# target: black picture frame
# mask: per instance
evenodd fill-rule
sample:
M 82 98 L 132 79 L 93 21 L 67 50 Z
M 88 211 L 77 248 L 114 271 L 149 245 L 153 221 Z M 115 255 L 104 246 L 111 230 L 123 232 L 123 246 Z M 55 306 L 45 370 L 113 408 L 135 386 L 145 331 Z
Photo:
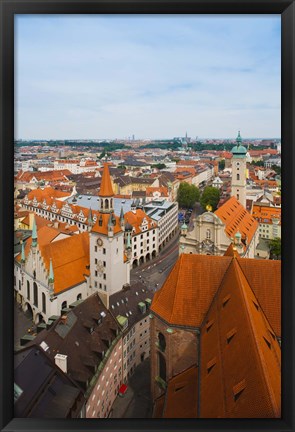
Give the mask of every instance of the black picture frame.
M 295 139 L 295 9 L 294 0 L 225 0 L 186 0 L 182 1 L 142 0 L 127 1 L 101 0 L 34 0 L 28 1 L 0 0 L 1 62 L 1 117 L 0 129 L 1 133 L 0 159 L 1 167 L 0 192 L 0 275 L 1 279 L 0 294 L 0 333 L 1 337 L 0 358 L 0 427 L 2 431 L 66 431 L 103 430 L 114 431 L 124 430 L 169 431 L 183 430 L 218 431 L 222 430 L 245 431 L 269 431 L 273 430 L 288 431 L 294 430 L 294 348 L 294 248 L 294 192 L 295 176 L 292 168 L 295 167 L 294 153 Z M 73 420 L 13 418 L 13 193 L 14 119 L 14 14 L 84 14 L 86 13 L 111 14 L 199 14 L 281 14 L 282 24 L 282 181 L 283 188 L 282 229 L 283 244 L 282 257 L 282 389 L 282 419 L 198 419 L 194 420 L 136 419 L 81 419 Z

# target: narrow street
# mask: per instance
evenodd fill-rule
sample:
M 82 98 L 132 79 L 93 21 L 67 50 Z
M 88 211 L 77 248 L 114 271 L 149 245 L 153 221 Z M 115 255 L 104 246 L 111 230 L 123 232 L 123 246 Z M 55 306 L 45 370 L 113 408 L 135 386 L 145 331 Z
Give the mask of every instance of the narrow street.
M 157 257 L 147 263 L 144 264 L 131 270 L 130 277 L 131 283 L 142 281 L 147 287 L 156 291 L 162 286 L 167 277 L 175 263 L 179 255 L 178 246 L 179 240 L 179 236 L 176 234 L 175 236 L 166 246 L 159 254 Z
M 110 417 L 115 418 L 151 418 L 152 414 L 152 402 L 150 388 L 150 359 L 147 359 L 136 367 L 135 371 L 131 378 L 129 379 L 127 393 L 122 397 L 118 395 L 114 403 Z

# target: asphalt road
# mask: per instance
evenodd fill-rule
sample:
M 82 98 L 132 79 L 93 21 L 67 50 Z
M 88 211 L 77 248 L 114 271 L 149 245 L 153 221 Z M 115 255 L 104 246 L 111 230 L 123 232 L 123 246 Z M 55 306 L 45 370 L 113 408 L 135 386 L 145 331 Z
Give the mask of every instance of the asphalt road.
M 175 236 L 166 246 L 160 253 L 157 257 L 147 263 L 144 264 L 131 270 L 130 276 L 131 284 L 138 281 L 142 281 L 148 288 L 152 288 L 155 292 L 160 289 L 174 265 L 179 255 L 178 247 L 179 239 L 178 235 Z
M 152 400 L 150 388 L 150 359 L 147 359 L 139 365 L 138 365 L 128 383 L 128 388 L 126 394 L 122 397 L 118 396 L 114 402 L 110 417 L 115 418 L 148 418 L 152 417 Z

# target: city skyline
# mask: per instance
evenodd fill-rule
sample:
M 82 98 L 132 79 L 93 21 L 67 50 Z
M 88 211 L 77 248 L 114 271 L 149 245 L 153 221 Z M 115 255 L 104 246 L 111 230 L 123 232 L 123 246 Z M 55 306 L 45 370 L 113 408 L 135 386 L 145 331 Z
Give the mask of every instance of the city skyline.
M 188 133 L 189 137 L 234 138 L 236 131 L 241 130 L 242 137 L 280 137 L 280 88 L 281 82 L 280 57 L 281 27 L 280 16 L 186 16 L 78 16 L 27 16 L 16 16 L 15 61 L 16 70 L 15 93 L 15 139 L 79 139 L 104 137 L 110 139 L 134 137 L 141 139 L 162 139 Z

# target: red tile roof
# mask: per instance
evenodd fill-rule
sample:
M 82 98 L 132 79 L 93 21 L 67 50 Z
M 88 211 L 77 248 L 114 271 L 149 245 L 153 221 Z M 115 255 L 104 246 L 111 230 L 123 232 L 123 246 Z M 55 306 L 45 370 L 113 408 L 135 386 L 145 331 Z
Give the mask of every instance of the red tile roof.
M 280 373 L 280 347 L 263 311 L 257 307 L 258 302 L 239 264 L 242 259 L 233 259 L 223 280 L 202 326 L 201 339 L 200 409 L 200 417 L 213 418 L 217 417 L 230 418 L 267 418 L 280 417 L 281 392 Z M 213 321 L 212 325 L 208 331 L 206 321 Z M 209 364 L 212 358 L 215 359 L 210 369 Z
M 98 195 L 102 197 L 109 197 L 114 196 L 114 194 L 112 186 L 111 179 L 109 171 L 109 164 L 105 162 L 104 166 L 101 183 L 100 190 Z
M 49 186 L 50 187 L 38 188 L 33 190 L 29 192 L 27 196 L 29 200 L 33 200 L 35 198 L 40 201 L 43 201 L 44 198 L 49 198 L 53 199 L 54 198 L 58 199 L 61 198 L 68 197 L 72 194 L 68 192 L 63 192 L 59 190 L 57 190 Z
M 50 258 L 52 258 L 53 269 L 54 273 L 54 292 L 57 294 L 69 288 L 85 281 L 85 276 L 89 274 L 89 246 L 89 233 L 87 232 L 71 236 L 57 241 L 53 241 L 60 233 L 59 231 L 51 227 L 45 226 L 37 230 L 38 236 L 38 246 L 45 265 L 46 270 L 49 272 Z M 25 256 L 28 257 L 31 249 L 32 238 L 31 237 L 26 241 L 25 248 Z M 19 262 L 21 258 L 21 254 L 20 253 L 16 258 Z
M 279 418 L 281 414 L 281 351 L 276 336 L 280 335 L 279 323 L 281 286 L 280 279 L 280 261 L 255 260 L 236 257 L 233 248 L 228 247 L 228 257 L 219 257 L 182 254 L 164 285 L 155 295 L 151 309 L 161 319 L 177 326 L 188 327 L 196 326 L 200 328 L 200 352 L 199 371 L 191 369 L 191 382 L 185 379 L 187 371 L 174 377 L 169 381 L 164 404 L 161 398 L 156 406 L 157 416 L 170 417 L 185 417 L 190 416 L 204 418 Z M 228 263 L 219 277 L 218 287 L 213 294 L 208 289 L 208 280 L 204 261 L 212 262 L 211 278 L 214 279 L 218 261 Z M 208 307 L 203 304 L 200 309 L 196 292 L 200 292 L 210 298 Z M 202 276 L 197 284 L 194 280 L 192 273 L 198 273 Z M 179 395 L 175 386 L 183 393 Z M 189 306 L 184 305 L 184 298 Z M 199 263 L 203 264 L 200 269 Z
M 220 257 L 189 254 L 181 254 L 161 289 L 155 293 L 151 308 L 154 313 L 158 315 L 168 323 L 179 325 L 184 325 L 194 327 L 199 327 L 210 304 L 214 295 L 218 288 L 221 280 L 229 265 L 232 258 L 227 256 Z
M 281 222 L 281 208 L 266 206 L 258 205 L 254 204 L 253 207 L 252 212 L 252 216 L 259 222 L 268 224 L 272 224 L 273 219 L 277 219 Z
M 229 238 L 233 238 L 238 230 L 241 234 L 243 239 L 247 238 L 247 243 L 248 245 L 251 241 L 258 228 L 258 223 L 239 202 L 235 197 L 231 197 L 231 198 L 215 211 L 215 215 L 217 215 L 225 225 L 225 232 Z

